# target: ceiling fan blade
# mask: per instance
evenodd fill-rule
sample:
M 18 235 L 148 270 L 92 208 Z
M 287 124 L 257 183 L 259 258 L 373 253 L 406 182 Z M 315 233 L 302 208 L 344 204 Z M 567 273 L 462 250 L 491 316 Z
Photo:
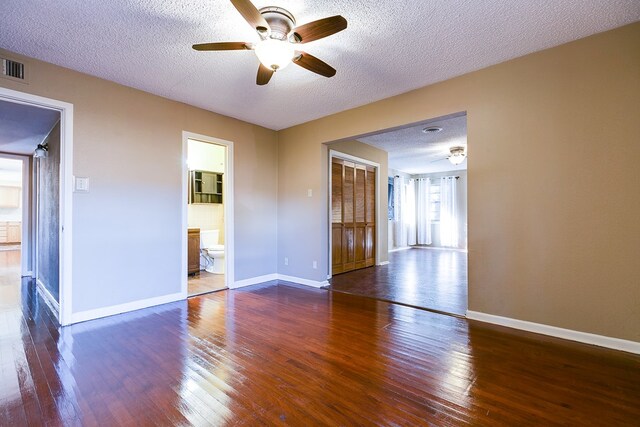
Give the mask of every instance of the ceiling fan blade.
M 256 81 L 257 85 L 265 85 L 269 82 L 271 78 L 274 73 L 274 71 L 260 63 L 258 70 Z
M 192 46 L 194 50 L 201 51 L 214 51 L 237 50 L 247 50 L 252 48 L 246 43 L 242 42 L 216 42 L 212 43 L 207 43 L 195 44 Z
M 326 63 L 319 59 L 305 52 L 297 52 L 300 56 L 296 59 L 294 59 L 294 63 L 308 70 L 323 76 L 328 77 L 332 77 L 336 74 L 336 70 L 332 67 Z
M 270 31 L 270 27 L 266 20 L 260 13 L 258 9 L 248 0 L 230 0 L 233 5 L 249 24 L 259 32 L 266 32 Z
M 433 163 L 443 161 L 448 159 L 448 157 L 446 157 L 444 158 L 430 161 L 432 162 L 430 163 Z
M 339 15 L 334 16 L 322 19 L 305 24 L 293 29 L 294 37 L 299 43 L 305 43 L 320 39 L 334 34 L 347 28 L 347 22 L 345 18 Z

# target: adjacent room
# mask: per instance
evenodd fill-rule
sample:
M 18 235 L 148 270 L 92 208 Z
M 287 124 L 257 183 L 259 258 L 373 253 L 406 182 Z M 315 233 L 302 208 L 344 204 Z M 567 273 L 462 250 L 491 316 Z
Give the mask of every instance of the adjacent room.
M 640 219 L 640 2 L 636 0 L 532 1 L 306 1 L 302 0 L 82 1 L 31 2 L 3 0 L 0 30 L 0 426 L 252 426 L 257 425 L 326 426 L 636 426 L 640 417 L 640 273 L 637 260 Z
M 329 146 L 340 156 L 340 150 L 363 155 L 371 160 L 388 157 L 387 167 L 378 179 L 382 182 L 381 187 L 387 194 L 387 205 L 375 204 L 374 181 L 364 181 L 366 175 L 358 172 L 358 167 L 343 166 L 345 160 L 333 159 L 335 173 L 332 177 L 332 249 L 333 269 L 329 290 L 361 295 L 449 314 L 464 316 L 467 309 L 467 148 L 466 115 L 462 113 L 452 116 L 428 121 L 407 127 L 358 138 L 359 142 L 383 151 L 370 154 L 371 150 L 358 150 L 356 145 L 334 144 Z M 388 263 L 376 266 L 373 260 L 374 232 L 367 231 L 375 226 L 374 215 L 366 215 L 376 206 L 387 214 L 383 227 L 387 226 Z M 368 250 L 370 263 L 358 262 L 365 259 Z M 353 178 L 342 178 L 349 173 L 353 174 Z
M 187 149 L 188 187 L 188 291 L 189 297 L 228 288 L 225 278 L 225 271 L 226 263 L 224 239 L 225 233 L 224 203 L 226 202 L 224 197 L 226 162 L 226 146 L 192 139 L 188 139 Z

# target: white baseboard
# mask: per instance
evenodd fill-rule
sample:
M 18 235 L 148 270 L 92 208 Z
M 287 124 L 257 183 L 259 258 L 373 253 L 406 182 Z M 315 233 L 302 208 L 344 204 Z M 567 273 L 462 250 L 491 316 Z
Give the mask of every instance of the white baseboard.
M 276 273 L 272 273 L 247 279 L 236 281 L 233 286 L 230 286 L 230 289 L 234 289 L 259 284 L 274 280 L 279 280 L 291 282 L 315 288 L 319 288 L 329 285 L 328 281 L 315 281 L 292 276 L 284 275 Z
M 328 281 L 317 281 L 291 276 L 286 275 L 278 274 L 278 280 L 281 280 L 295 283 L 315 288 L 320 288 L 329 285 Z
M 235 289 L 239 288 L 253 285 L 270 281 L 278 279 L 278 274 L 274 273 L 273 274 L 269 274 L 255 277 L 247 279 L 237 281 L 232 285 L 228 287 L 231 289 Z
M 41 293 L 45 302 L 51 309 L 55 317 L 59 320 L 59 304 L 49 291 L 44 284 L 40 279 L 36 279 L 36 286 L 37 290 Z
M 184 298 L 183 292 L 171 294 L 127 303 L 74 313 L 71 315 L 71 324 L 87 321 L 128 312 L 177 301 L 185 299 Z
M 387 251 L 390 252 L 394 252 L 406 250 L 411 249 L 410 245 L 405 247 L 403 247 L 395 248 Z
M 466 316 L 468 319 L 480 321 L 541 334 L 579 342 L 622 351 L 638 354 L 640 354 L 640 342 L 626 340 L 599 335 L 567 329 L 526 321 L 473 311 L 467 311 Z
M 447 247 L 422 246 L 416 245 L 411 248 L 418 249 L 439 250 L 442 251 L 455 251 L 459 252 L 468 253 L 468 249 L 463 248 Z
M 387 265 L 391 262 L 387 261 L 383 261 L 377 264 L 379 266 Z

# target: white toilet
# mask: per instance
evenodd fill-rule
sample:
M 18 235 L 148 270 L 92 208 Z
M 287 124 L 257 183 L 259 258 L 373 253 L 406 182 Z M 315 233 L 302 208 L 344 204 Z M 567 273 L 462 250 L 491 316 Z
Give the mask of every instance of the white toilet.
M 225 270 L 224 245 L 218 244 L 219 238 L 219 230 L 205 230 L 200 232 L 201 262 L 201 268 L 210 273 L 219 274 L 224 274 Z

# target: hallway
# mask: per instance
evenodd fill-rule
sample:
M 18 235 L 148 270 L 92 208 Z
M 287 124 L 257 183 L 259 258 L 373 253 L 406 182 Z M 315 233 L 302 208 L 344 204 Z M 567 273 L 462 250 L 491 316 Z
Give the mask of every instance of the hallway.
M 418 248 L 389 252 L 389 264 L 367 268 L 333 276 L 330 280 L 330 290 L 357 295 L 372 297 L 377 299 L 404 304 L 411 306 L 425 308 L 435 311 L 455 314 L 465 316 L 467 308 L 467 253 L 458 250 Z

